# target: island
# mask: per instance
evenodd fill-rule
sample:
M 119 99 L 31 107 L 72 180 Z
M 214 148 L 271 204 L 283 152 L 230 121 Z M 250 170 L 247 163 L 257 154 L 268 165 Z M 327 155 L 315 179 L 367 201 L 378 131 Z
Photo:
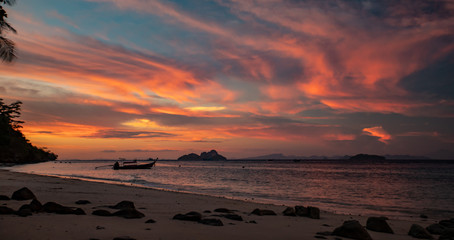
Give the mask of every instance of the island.
M 216 150 L 212 150 L 208 152 L 203 152 L 199 155 L 194 153 L 189 153 L 191 154 L 184 155 L 178 158 L 179 161 L 223 161 L 227 160 L 227 158 L 219 154 L 218 153 Z
M 357 155 L 350 157 L 349 160 L 386 160 L 386 157 L 377 155 L 361 154 L 357 154 Z

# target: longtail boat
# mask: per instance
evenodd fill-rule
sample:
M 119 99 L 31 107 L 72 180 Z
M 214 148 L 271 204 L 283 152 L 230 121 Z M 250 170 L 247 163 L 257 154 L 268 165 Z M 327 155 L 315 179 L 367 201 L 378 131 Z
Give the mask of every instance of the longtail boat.
M 125 162 L 124 161 L 121 165 L 117 162 L 113 165 L 113 169 L 115 170 L 132 169 L 151 169 L 156 163 L 157 159 L 150 163 L 148 163 L 138 164 L 137 161 Z M 151 160 L 153 159 L 148 159 Z

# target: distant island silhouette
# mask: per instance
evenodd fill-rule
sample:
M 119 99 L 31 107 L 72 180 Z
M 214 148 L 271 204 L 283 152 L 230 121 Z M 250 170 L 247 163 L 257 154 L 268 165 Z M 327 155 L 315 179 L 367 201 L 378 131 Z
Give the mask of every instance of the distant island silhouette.
M 223 161 L 227 160 L 227 158 L 219 154 L 218 154 L 216 150 L 212 150 L 208 152 L 203 152 L 199 155 L 194 153 L 189 153 L 191 154 L 184 155 L 178 158 L 179 161 L 196 161 L 200 160 L 207 161 Z
M 383 157 L 387 160 L 427 160 L 432 158 L 424 156 L 402 155 L 391 155 L 387 154 L 382 156 L 379 155 L 367 154 L 345 155 L 324 156 L 322 155 L 300 156 L 292 155 L 286 155 L 282 153 L 276 153 L 272 154 L 245 158 L 245 160 L 322 160 L 326 159 L 339 160 L 349 160 L 353 158 L 353 160 L 369 156 L 369 159 L 377 159 L 373 156 Z
M 378 155 L 361 154 L 356 154 L 358 155 L 355 155 L 349 158 L 349 160 L 386 160 L 386 157 Z

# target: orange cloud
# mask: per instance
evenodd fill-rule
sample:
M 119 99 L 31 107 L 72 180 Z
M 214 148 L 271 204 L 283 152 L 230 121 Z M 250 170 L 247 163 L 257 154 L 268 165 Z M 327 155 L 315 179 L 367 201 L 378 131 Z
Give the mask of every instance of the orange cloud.
M 236 0 L 218 1 L 214 5 L 230 13 L 217 18 L 200 13 L 198 8 L 186 8 L 175 2 L 134 0 L 128 1 L 104 0 L 90 0 L 94 2 L 110 3 L 119 9 L 108 8 L 114 15 L 123 10 L 139 12 L 133 16 L 143 21 L 128 32 L 128 39 L 117 39 L 122 22 L 116 22 L 115 33 L 109 31 L 110 23 L 99 23 L 105 28 L 93 34 L 83 28 L 83 22 L 78 19 L 60 15 L 57 10 L 48 15 L 65 21 L 60 25 L 50 25 L 19 12 L 11 12 L 20 34 L 11 36 L 18 45 L 19 59 L 14 65 L 6 65 L 0 69 L 1 93 L 6 98 L 19 98 L 52 108 L 39 111 L 31 108 L 25 109 L 30 119 L 40 119 L 23 129 L 33 137 L 57 141 L 65 139 L 69 142 L 84 141 L 86 136 L 93 136 L 88 140 L 101 144 L 98 139 L 121 145 L 115 137 L 143 138 L 150 144 L 163 144 L 153 140 L 158 138 L 173 149 L 190 148 L 190 142 L 216 141 L 257 143 L 257 139 L 284 142 L 303 141 L 321 145 L 321 141 L 354 140 L 356 127 L 334 125 L 333 119 L 345 117 L 344 113 L 365 112 L 392 113 L 433 116 L 435 111 L 417 111 L 443 105 L 451 117 L 449 99 L 441 101 L 423 99 L 398 84 L 403 78 L 424 68 L 454 50 L 454 45 L 448 41 L 452 36 L 453 22 L 445 19 L 409 17 L 399 22 L 396 16 L 387 17 L 366 16 L 368 9 L 337 2 L 326 4 L 320 1 L 295 1 L 282 4 L 282 0 L 270 0 L 261 2 Z M 364 134 L 376 137 L 388 144 L 392 138 L 381 126 L 362 129 Z M 171 37 L 162 35 L 160 31 L 142 32 L 139 41 L 133 31 L 147 31 L 152 24 L 172 31 Z M 99 38 L 103 41 L 74 34 L 57 26 L 70 25 L 78 31 Z M 409 10 L 403 9 L 395 10 L 399 16 Z M 7 82 L 20 81 L 11 88 Z M 413 130 L 408 136 L 423 134 Z M 63 103 L 68 105 L 50 106 L 51 103 Z M 110 115 L 104 119 L 95 115 L 102 114 Z M 301 120 L 319 124 L 308 125 Z M 418 27 L 407 27 L 414 22 Z M 148 26 L 150 19 L 157 20 Z M 224 17 L 233 19 L 226 23 Z M 72 106 L 70 110 L 63 109 Z
M 388 141 L 392 139 L 392 136 L 383 129 L 382 126 L 374 126 L 376 127 L 365 128 L 362 130 L 364 134 L 371 136 L 378 137 L 380 141 L 386 144 L 388 143 Z

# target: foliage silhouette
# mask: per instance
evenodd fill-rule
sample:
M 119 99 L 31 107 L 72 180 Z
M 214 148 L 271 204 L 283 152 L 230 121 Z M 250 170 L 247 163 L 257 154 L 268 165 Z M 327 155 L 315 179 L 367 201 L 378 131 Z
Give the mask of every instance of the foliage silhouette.
M 48 150 L 34 146 L 25 137 L 19 129 L 23 126 L 20 125 L 25 122 L 16 119 L 21 115 L 21 106 L 22 102 L 17 101 L 8 105 L 3 102 L 3 99 L 0 98 L 0 163 L 27 163 L 49 161 L 56 160 L 58 156 Z
M 1 58 L 3 62 L 12 62 L 15 58 L 16 60 L 16 52 L 15 43 L 9 39 L 5 37 L 4 36 L 4 32 L 9 31 L 14 32 L 12 33 L 17 33 L 17 31 L 7 22 L 5 18 L 8 18 L 7 14 L 2 5 L 11 5 L 15 4 L 16 0 L 0 0 L 0 58 Z

